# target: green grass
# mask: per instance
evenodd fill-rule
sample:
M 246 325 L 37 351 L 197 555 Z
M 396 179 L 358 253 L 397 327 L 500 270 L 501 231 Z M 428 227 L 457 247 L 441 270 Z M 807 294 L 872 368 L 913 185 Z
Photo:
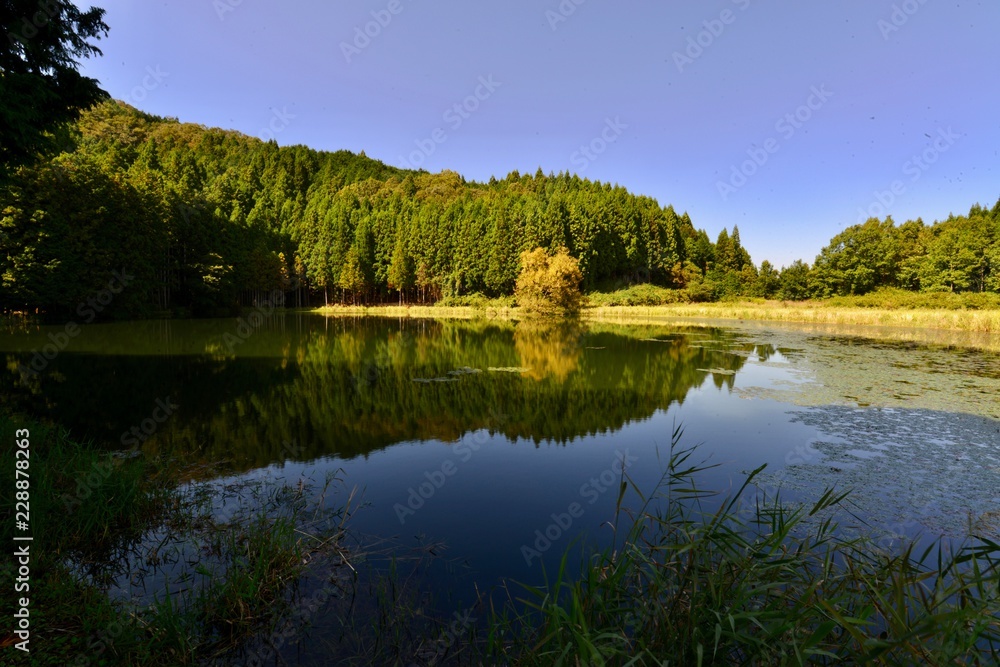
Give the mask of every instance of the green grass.
M 537 665 L 602 665 L 997 664 L 1000 654 L 1000 545 L 982 537 L 952 549 L 942 542 L 918 552 L 914 542 L 895 553 L 885 553 L 863 538 L 842 537 L 832 513 L 847 496 L 829 489 L 812 507 L 786 507 L 779 498 L 748 497 L 755 471 L 736 495 L 725 500 L 718 511 L 701 513 L 699 503 L 710 495 L 697 488 L 694 477 L 706 467 L 689 462 L 695 450 L 678 448 L 679 431 L 675 433 L 668 469 L 654 496 L 646 497 L 624 478 L 615 525 L 626 525 L 621 502 L 629 487 L 643 502 L 621 544 L 597 557 L 576 581 L 565 577 L 566 557 L 552 581 L 543 587 L 523 587 L 524 595 L 493 611 L 492 629 L 483 640 L 486 664 Z
M 15 505 L 14 488 L 14 433 L 20 429 L 29 429 L 29 459 L 31 550 L 30 610 L 32 627 L 31 665 L 66 665 L 80 655 L 99 653 L 107 629 L 129 625 L 119 611 L 97 587 L 84 583 L 67 568 L 68 559 L 100 578 L 106 563 L 111 562 L 139 538 L 146 527 L 161 520 L 170 494 L 159 469 L 142 459 L 116 459 L 71 439 L 66 431 L 55 426 L 0 414 L 3 460 L 11 464 L 5 467 L 0 503 L 11 520 L 3 522 L 2 539 L 6 545 L 12 544 Z M 124 629 L 116 638 L 124 651 L 138 650 L 137 638 Z M 13 570 L 5 567 L 0 578 L 4 590 L 13 590 Z M 95 659 L 91 664 L 113 664 L 106 656 Z
M 168 496 L 168 490 L 160 481 L 162 471 L 140 458 L 116 459 L 90 446 L 74 442 L 66 431 L 55 426 L 7 416 L 0 414 L 0 427 L 5 438 L 2 449 L 12 463 L 14 434 L 17 429 L 29 429 L 30 452 L 29 467 L 32 534 L 43 540 L 42 544 L 57 556 L 99 552 L 108 547 L 112 541 L 134 534 L 160 513 L 160 509 Z M 10 481 L 0 493 L 4 507 L 13 510 L 13 462 L 4 473 Z M 3 537 L 8 540 L 12 535 L 11 522 L 4 522 Z
M 691 300 L 684 290 L 675 290 L 648 284 L 641 284 L 609 292 L 594 292 L 587 294 L 587 306 L 592 307 L 652 306 L 670 305 L 680 303 L 686 303 Z
M 350 512 L 353 492 L 344 510 L 325 510 L 325 498 L 336 478 L 328 475 L 321 488 L 302 481 L 297 485 L 274 484 L 266 480 L 248 481 L 217 490 L 198 487 L 197 493 L 185 497 L 177 513 L 172 517 L 171 540 L 174 544 L 194 549 L 199 555 L 198 564 L 156 596 L 154 604 L 133 613 L 136 624 L 144 630 L 146 656 L 170 655 L 166 662 L 148 661 L 136 664 L 191 664 L 210 656 L 232 659 L 249 641 L 275 631 L 297 602 L 297 584 L 316 555 L 336 557 L 347 564 L 347 556 L 340 544 Z M 229 509 L 219 514 L 219 501 Z
M 13 461 L 14 431 L 28 428 L 30 447 L 31 589 L 31 660 L 8 648 L 2 649 L 20 665 L 191 665 L 204 656 L 231 652 L 275 623 L 293 597 L 292 589 L 314 552 L 338 550 L 348 513 L 320 511 L 332 478 L 327 479 L 315 504 L 306 500 L 315 491 L 310 484 L 296 487 L 267 485 L 252 489 L 242 505 L 226 518 L 212 510 L 212 495 L 185 496 L 178 489 L 182 471 L 164 468 L 142 457 L 117 459 L 73 440 L 65 430 L 28 419 L 0 415 L 4 460 Z M 171 544 L 194 546 L 202 555 L 197 566 L 180 582 L 169 582 L 146 608 L 110 600 L 104 589 L 134 558 L 152 530 L 165 530 Z M 12 464 L 0 497 L 0 504 L 12 518 L 14 511 Z M 14 574 L 10 559 L 5 559 L 0 585 L 12 591 Z M 3 526 L 5 544 L 12 544 L 13 520 Z M 150 568 L 148 550 L 143 567 Z
M 470 295 L 446 297 L 435 303 L 435 306 L 447 308 L 452 307 L 462 307 L 480 310 L 495 309 L 500 310 L 513 308 L 516 302 L 513 296 L 507 296 L 492 298 L 486 296 L 479 293 L 475 293 Z

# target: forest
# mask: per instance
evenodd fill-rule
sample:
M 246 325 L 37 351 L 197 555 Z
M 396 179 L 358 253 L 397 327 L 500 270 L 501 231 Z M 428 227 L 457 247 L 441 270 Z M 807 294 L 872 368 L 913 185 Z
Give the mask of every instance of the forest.
M 280 291 L 287 306 L 313 306 L 331 303 L 426 303 L 462 296 L 508 297 L 514 293 L 523 250 L 566 248 L 579 263 L 585 292 L 606 291 L 646 283 L 677 290 L 677 301 L 712 301 L 748 296 L 792 300 L 865 294 L 886 286 L 916 291 L 1000 292 L 1000 200 L 991 210 L 975 204 L 967 214 L 928 225 L 920 219 L 897 224 L 890 218 L 850 226 L 831 240 L 811 265 L 801 260 L 779 270 L 767 260 L 755 264 L 742 244 L 738 227 L 723 229 L 714 241 L 685 214 L 617 185 L 595 182 L 567 173 L 511 174 L 485 183 L 467 181 L 457 173 L 402 170 L 348 151 L 321 152 L 302 146 L 283 147 L 241 134 L 149 115 L 111 99 L 92 106 L 54 138 L 60 143 L 48 156 L 16 166 L 0 180 L 0 310 L 38 312 L 53 318 L 74 317 L 108 287 L 115 271 L 130 276 L 127 287 L 112 295 L 99 313 L 108 318 L 222 314 L 264 302 Z

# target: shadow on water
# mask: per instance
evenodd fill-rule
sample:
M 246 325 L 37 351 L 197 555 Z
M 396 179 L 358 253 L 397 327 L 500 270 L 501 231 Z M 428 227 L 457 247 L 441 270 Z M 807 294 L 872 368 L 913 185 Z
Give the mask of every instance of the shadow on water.
M 488 429 L 512 438 L 566 442 L 583 435 L 615 430 L 677 402 L 706 381 L 706 370 L 716 370 L 709 381 L 719 387 L 730 385 L 755 345 L 741 352 L 733 335 L 717 329 L 656 329 L 628 327 L 370 319 L 338 320 L 292 315 L 274 318 L 241 340 L 235 321 L 167 322 L 100 325 L 88 328 L 38 374 L 19 372 L 46 341 L 46 327 L 13 340 L 21 351 L 8 351 L 2 390 L 5 409 L 50 418 L 68 427 L 75 436 L 114 450 L 139 444 L 147 454 L 171 456 L 191 463 L 229 461 L 233 470 L 246 470 L 285 460 L 291 442 L 297 443 L 295 460 L 362 457 L 397 443 L 432 439 L 455 441 L 473 430 Z M 162 424 L 163 405 L 176 406 Z

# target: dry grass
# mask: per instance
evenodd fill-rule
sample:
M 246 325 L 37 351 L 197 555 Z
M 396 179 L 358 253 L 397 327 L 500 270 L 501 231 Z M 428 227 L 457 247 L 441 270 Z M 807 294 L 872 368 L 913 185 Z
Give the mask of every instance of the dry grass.
M 1000 352 L 1000 310 L 940 309 L 921 308 L 903 309 L 833 306 L 823 302 L 760 301 L 652 306 L 629 306 L 586 308 L 582 315 L 586 321 L 622 325 L 709 325 L 724 326 L 737 321 L 741 327 L 764 328 L 776 325 L 801 332 L 851 336 L 907 342 L 925 345 L 941 345 Z M 517 307 L 490 305 L 485 307 L 459 306 L 380 306 L 365 307 L 335 306 L 319 309 L 319 313 L 335 317 L 377 316 L 381 317 L 517 321 L 522 315 Z
M 596 318 L 633 319 L 664 318 L 675 317 L 735 320 L 749 320 L 840 325 L 937 329 L 992 334 L 1000 334 L 1000 310 L 892 309 L 826 306 L 819 302 L 796 302 L 762 301 L 695 304 L 683 304 L 643 307 L 603 307 L 587 310 L 588 316 Z
M 652 306 L 623 306 L 586 308 L 583 312 L 584 319 L 622 324 L 658 324 L 677 323 L 690 324 L 695 320 L 784 323 L 800 330 L 855 335 L 1000 350 L 1000 309 L 875 308 L 834 306 L 822 301 L 790 302 L 760 300 L 756 301 Z M 506 320 L 519 319 L 521 315 L 519 308 L 502 305 L 488 305 L 484 307 L 458 306 L 332 306 L 315 311 L 325 315 L 345 317 L 371 316 L 405 318 L 465 319 L 489 319 Z
M 483 308 L 468 306 L 428 306 L 408 305 L 400 306 L 390 305 L 368 306 L 354 306 L 332 305 L 327 307 L 316 309 L 316 313 L 337 317 L 356 317 L 361 316 L 407 318 L 462 319 L 475 319 L 479 318 L 496 319 L 513 319 L 518 317 L 518 309 L 510 307 L 496 307 L 490 306 Z

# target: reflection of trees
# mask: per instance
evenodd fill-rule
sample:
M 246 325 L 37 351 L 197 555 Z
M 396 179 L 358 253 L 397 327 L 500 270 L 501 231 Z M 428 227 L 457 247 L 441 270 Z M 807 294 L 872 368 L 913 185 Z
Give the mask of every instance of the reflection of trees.
M 706 382 L 705 367 L 739 371 L 748 353 L 771 354 L 759 346 L 741 346 L 723 331 L 591 326 L 553 326 L 482 322 L 364 319 L 327 321 L 315 317 L 285 328 L 258 331 L 237 356 L 132 356 L 66 355 L 57 359 L 60 383 L 49 381 L 42 391 L 49 415 L 87 436 L 116 442 L 122 431 L 149 414 L 155 398 L 170 396 L 182 409 L 147 443 L 146 451 L 168 453 L 188 462 L 228 460 L 241 469 L 287 459 L 311 459 L 326 455 L 354 458 L 402 441 L 434 438 L 453 442 L 472 430 L 485 429 L 512 437 L 565 442 L 582 435 L 612 430 L 684 400 L 689 390 Z M 732 386 L 733 376 L 713 375 L 716 386 Z M 486 370 L 520 366 L 532 369 L 524 374 Z M 95 377 L 103 378 L 98 390 L 81 403 Z M 7 374 L 5 382 L 17 382 L 17 375 Z M 451 373 L 467 367 L 481 372 Z
M 578 320 L 551 322 L 527 320 L 518 323 L 514 337 L 515 347 L 520 360 L 520 366 L 527 369 L 526 376 L 536 380 L 541 380 L 550 377 L 555 380 L 562 381 L 576 368 L 582 349 L 580 341 L 582 329 Z

